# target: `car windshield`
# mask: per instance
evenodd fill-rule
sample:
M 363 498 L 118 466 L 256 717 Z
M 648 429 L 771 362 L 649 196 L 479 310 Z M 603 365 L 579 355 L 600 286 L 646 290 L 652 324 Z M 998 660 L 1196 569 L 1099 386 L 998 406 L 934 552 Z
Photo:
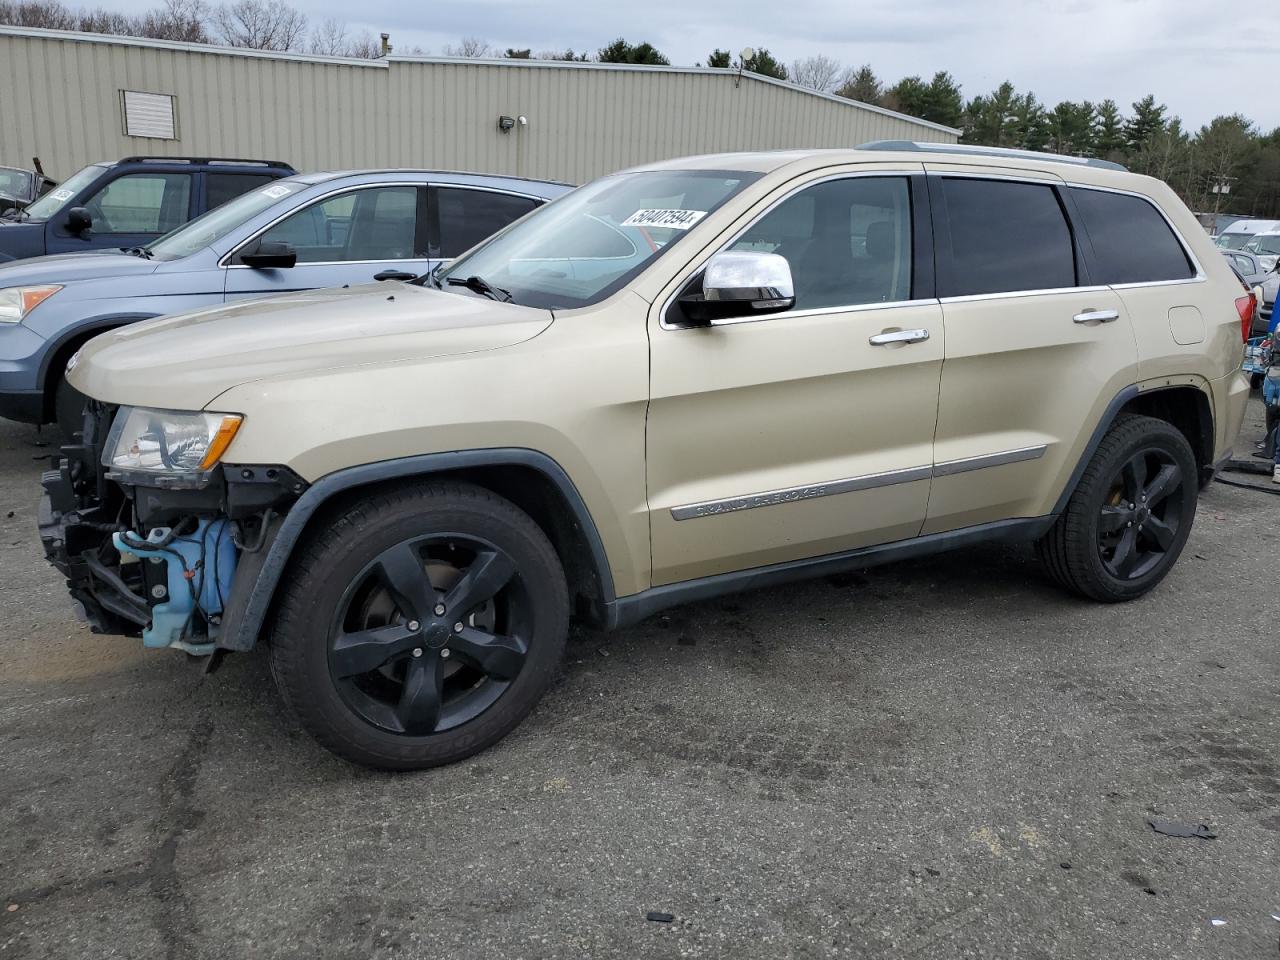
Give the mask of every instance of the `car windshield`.
M 436 273 L 442 283 L 476 277 L 509 294 L 513 303 L 544 308 L 570 308 L 591 305 L 614 293 L 673 245 L 702 219 L 760 175 L 741 171 L 684 171 L 662 170 L 613 175 L 597 180 L 537 210 Z
M 64 207 L 86 186 L 99 177 L 106 168 L 102 165 L 94 164 L 82 169 L 45 195 L 26 207 L 27 219 L 48 219 Z
M 8 168 L 0 168 L 0 194 L 5 194 L 11 197 L 23 199 L 27 197 L 30 192 L 31 174 L 26 171 Z
M 147 249 L 154 259 L 173 260 L 188 256 L 216 242 L 241 225 L 265 210 L 281 202 L 284 198 L 305 188 L 305 184 L 284 180 L 244 194 L 202 215 L 152 242 Z
M 1280 234 L 1257 235 L 1245 245 L 1244 250 L 1262 255 L 1275 255 L 1280 254 Z

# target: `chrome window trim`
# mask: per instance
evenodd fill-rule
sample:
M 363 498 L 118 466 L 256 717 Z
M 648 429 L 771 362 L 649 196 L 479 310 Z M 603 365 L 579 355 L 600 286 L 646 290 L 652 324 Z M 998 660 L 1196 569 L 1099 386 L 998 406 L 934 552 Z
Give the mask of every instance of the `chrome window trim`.
M 759 315 L 714 320 L 705 326 L 717 327 L 759 322 L 779 318 L 800 318 L 875 311 L 885 309 L 937 305 L 939 301 L 935 298 L 925 299 L 897 301 L 825 308 L 812 308 L 800 311 L 781 311 Z M 706 329 L 703 325 L 668 325 L 664 323 L 664 328 L 675 330 Z
M 338 187 L 316 197 L 301 206 L 296 207 L 281 215 L 235 246 L 219 259 L 218 266 L 227 269 L 256 269 L 243 264 L 229 263 L 241 250 L 283 221 L 315 204 L 320 203 L 339 195 L 363 190 L 390 187 L 408 187 L 421 188 L 428 187 L 468 189 L 514 196 L 535 201 L 541 204 L 549 202 L 547 198 L 521 192 L 486 186 L 475 186 L 430 180 L 418 181 L 396 181 L 368 183 Z M 448 258 L 432 258 L 428 256 L 384 260 L 308 261 L 298 265 L 326 265 L 391 262 L 396 263 Z
M 742 496 L 705 501 L 669 508 L 673 520 L 680 521 L 872 489 L 899 484 L 950 476 L 983 469 L 1039 459 L 1045 454 L 1048 446 L 1043 444 L 936 463 L 931 466 L 919 466 L 800 486 L 778 489 Z
M 948 304 L 1029 297 L 1033 297 L 1079 293 L 1095 293 L 1108 292 L 1111 288 L 1104 285 L 1092 285 L 1085 287 L 1070 287 L 1000 292 L 996 293 L 961 295 L 939 298 L 939 302 L 944 305 Z
M 706 329 L 706 325 L 671 324 L 665 319 L 672 305 L 692 276 L 702 269 L 710 258 L 725 250 L 740 239 L 749 229 L 783 203 L 804 190 L 832 181 L 868 177 L 908 179 L 908 196 L 910 200 L 910 177 L 922 175 L 922 168 L 900 170 L 886 169 L 828 174 L 794 187 L 771 203 L 693 269 L 683 276 L 663 305 L 659 314 L 659 325 L 662 330 L 679 331 Z M 743 323 L 754 323 L 773 319 L 810 316 L 913 305 L 938 303 L 935 298 L 893 301 L 864 304 L 851 304 L 794 311 L 780 311 L 755 317 L 732 318 L 711 323 L 710 326 L 727 326 Z M 914 244 L 914 226 L 911 239 Z
M 1132 289 L 1142 287 L 1192 283 L 1207 280 L 1203 266 L 1181 233 L 1160 205 L 1151 198 L 1139 192 L 1120 188 L 1099 186 L 1071 181 L 1067 181 L 1066 185 L 1071 188 L 1117 194 L 1133 197 L 1144 201 L 1156 210 L 1179 244 L 1193 268 L 1193 276 L 1174 280 L 1136 282 L 1110 285 L 1112 289 Z

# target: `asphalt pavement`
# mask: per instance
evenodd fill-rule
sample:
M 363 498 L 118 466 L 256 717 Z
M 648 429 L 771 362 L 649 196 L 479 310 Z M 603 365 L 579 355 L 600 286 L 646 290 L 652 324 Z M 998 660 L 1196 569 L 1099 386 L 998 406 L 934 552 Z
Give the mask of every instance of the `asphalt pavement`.
M 463 764 L 415 775 L 380 775 L 353 768 L 314 745 L 280 705 L 261 654 L 233 656 L 209 678 L 182 653 L 144 651 L 137 641 L 98 637 L 74 619 L 59 576 L 45 562 L 33 528 L 42 448 L 33 428 L 0 421 L 0 958 L 598 958 L 737 957 L 1250 958 L 1280 953 L 1280 656 L 1277 646 L 1280 497 L 1214 484 L 1203 494 L 1194 533 L 1178 566 L 1155 593 L 1131 605 L 1101 606 L 1066 596 L 1047 582 L 1028 548 L 988 547 L 689 606 L 612 636 L 575 632 L 561 679 L 532 717 L 503 743 Z M 1148 818 L 1209 824 L 1216 839 L 1174 838 L 1153 832 Z

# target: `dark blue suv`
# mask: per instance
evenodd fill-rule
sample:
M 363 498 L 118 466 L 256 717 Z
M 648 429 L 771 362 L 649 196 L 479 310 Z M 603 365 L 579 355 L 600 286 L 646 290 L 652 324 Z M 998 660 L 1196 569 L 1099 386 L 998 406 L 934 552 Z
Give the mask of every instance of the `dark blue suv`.
M 0 220 L 0 263 L 49 254 L 71 253 L 102 248 L 139 248 L 206 212 L 253 189 L 296 172 L 287 164 L 276 161 L 194 158 L 129 157 L 114 163 L 104 162 L 89 165 L 22 210 L 7 213 Z

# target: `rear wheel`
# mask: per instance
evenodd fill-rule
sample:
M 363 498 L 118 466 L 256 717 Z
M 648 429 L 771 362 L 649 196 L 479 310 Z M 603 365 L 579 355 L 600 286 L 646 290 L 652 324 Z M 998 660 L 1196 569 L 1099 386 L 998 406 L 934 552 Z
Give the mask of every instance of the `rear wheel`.
M 434 766 L 465 758 L 502 738 L 530 712 L 551 684 L 567 638 L 568 593 L 557 555 L 540 528 L 511 503 L 481 488 L 459 484 L 435 484 L 371 497 L 349 510 L 303 549 L 282 598 L 271 642 L 272 669 L 282 694 L 305 728 L 324 746 L 350 761 L 375 768 L 403 770 Z
M 1062 515 L 1038 545 L 1038 554 L 1055 580 L 1072 591 L 1102 602 L 1116 602 L 1138 598 L 1159 583 L 1176 561 L 1190 533 L 1196 510 L 1198 491 L 1196 460 L 1186 439 L 1180 431 L 1165 421 L 1143 416 L 1127 416 L 1118 420 L 1099 445 Z

